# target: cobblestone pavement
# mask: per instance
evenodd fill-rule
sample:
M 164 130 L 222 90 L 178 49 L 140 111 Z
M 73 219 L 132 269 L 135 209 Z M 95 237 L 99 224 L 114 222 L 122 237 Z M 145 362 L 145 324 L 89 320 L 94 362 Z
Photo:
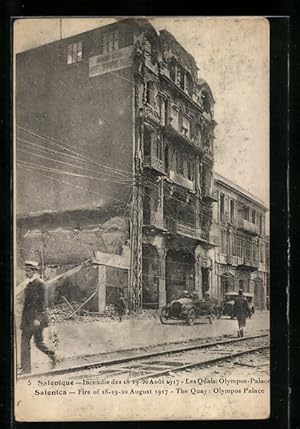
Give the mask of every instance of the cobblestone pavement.
M 210 325 L 206 320 L 200 320 L 191 327 L 179 321 L 172 321 L 168 324 L 162 325 L 158 318 L 138 319 L 127 316 L 123 322 L 109 319 L 97 320 L 87 317 L 76 320 L 67 320 L 53 325 L 45 331 L 45 341 L 49 343 L 57 337 L 57 353 L 61 359 L 70 361 L 79 356 L 85 356 L 87 361 L 89 355 L 101 353 L 110 353 L 137 348 L 149 348 L 159 345 L 199 339 L 211 339 L 236 336 L 237 332 L 237 321 L 224 317 Z M 251 319 L 247 321 L 246 335 L 255 335 L 269 329 L 269 311 L 257 311 Z M 32 341 L 32 372 L 47 370 L 49 366 L 48 358 L 36 349 Z M 19 362 L 20 348 L 20 330 L 17 334 L 17 362 Z

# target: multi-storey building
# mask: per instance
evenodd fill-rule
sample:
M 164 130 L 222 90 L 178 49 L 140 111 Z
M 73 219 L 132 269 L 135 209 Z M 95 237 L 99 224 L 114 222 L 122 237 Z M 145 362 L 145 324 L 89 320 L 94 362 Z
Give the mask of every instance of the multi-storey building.
M 213 279 L 211 293 L 217 299 L 222 300 L 226 292 L 235 291 L 241 288 L 246 292 L 254 293 L 254 304 L 259 308 L 265 308 L 268 294 L 268 242 L 265 235 L 265 221 L 267 209 L 263 203 L 257 198 L 222 176 L 215 174 L 215 186 L 218 197 L 218 204 L 214 208 L 214 220 L 212 228 L 218 237 L 218 247 L 211 251 Z
M 39 255 L 45 266 L 71 265 L 97 254 L 103 265 L 109 265 L 111 270 L 98 271 L 98 281 L 101 285 L 101 309 L 118 285 L 128 286 L 135 299 L 142 299 L 144 306 L 153 307 L 161 306 L 183 289 L 205 291 L 213 284 L 208 253 L 216 244 L 210 232 L 212 220 L 212 206 L 215 201 L 213 171 L 213 150 L 215 122 L 213 116 L 214 99 L 209 84 L 198 77 L 198 68 L 193 57 L 165 30 L 158 33 L 146 19 L 127 19 L 115 23 L 45 45 L 19 54 L 16 61 L 17 219 L 18 260 Z M 119 262 L 113 267 L 109 255 L 118 254 Z M 116 275 L 112 270 L 126 270 L 126 266 L 130 275 Z

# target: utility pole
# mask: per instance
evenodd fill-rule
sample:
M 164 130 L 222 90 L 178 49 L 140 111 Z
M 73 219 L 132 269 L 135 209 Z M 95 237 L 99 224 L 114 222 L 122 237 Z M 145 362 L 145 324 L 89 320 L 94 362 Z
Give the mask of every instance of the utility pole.
M 139 114 L 137 118 L 137 124 L 136 143 L 134 157 L 133 193 L 132 208 L 131 239 L 130 289 L 129 297 L 132 311 L 137 313 L 141 311 L 142 307 L 142 244 L 143 210 L 143 185 L 142 181 L 143 175 L 142 155 L 143 139 L 143 109 L 139 109 Z

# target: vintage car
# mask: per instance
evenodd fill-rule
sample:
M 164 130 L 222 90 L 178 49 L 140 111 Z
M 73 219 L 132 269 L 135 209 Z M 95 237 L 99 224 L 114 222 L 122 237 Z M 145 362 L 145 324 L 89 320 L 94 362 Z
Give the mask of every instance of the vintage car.
M 225 293 L 222 308 L 221 314 L 219 315 L 226 315 L 230 316 L 231 320 L 237 316 L 234 314 L 234 305 L 236 297 L 239 295 L 238 292 L 231 291 L 233 292 L 229 292 Z M 247 298 L 249 306 L 249 311 L 248 316 L 250 319 L 254 312 L 253 295 L 250 293 L 243 293 L 243 295 Z
M 215 300 L 210 299 L 206 299 L 200 298 L 197 293 L 190 294 L 184 293 L 177 297 L 164 307 L 162 309 L 160 315 L 160 320 L 162 324 L 168 323 L 166 322 L 171 319 L 181 320 L 185 321 L 188 325 L 192 326 L 197 318 L 206 318 L 211 324 L 217 315 L 217 311 L 216 304 Z

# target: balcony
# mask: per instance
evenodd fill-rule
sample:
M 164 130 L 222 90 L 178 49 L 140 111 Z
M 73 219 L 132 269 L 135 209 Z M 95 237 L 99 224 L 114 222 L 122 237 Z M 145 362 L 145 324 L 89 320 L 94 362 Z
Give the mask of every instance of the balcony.
M 252 235 L 259 235 L 259 230 L 257 225 L 250 222 L 242 218 L 239 218 L 238 221 L 238 225 L 237 225 L 239 229 L 244 231 Z
M 249 270 L 254 271 L 258 269 L 259 267 L 259 261 L 254 260 L 253 258 L 243 257 L 242 260 L 243 260 L 241 265 L 239 266 L 242 268 L 251 269 Z
M 144 212 L 143 227 L 144 229 L 150 233 L 153 233 L 157 231 L 157 230 L 164 231 L 166 230 L 165 227 L 163 219 L 163 215 L 162 211 L 158 210 L 159 211 L 151 210 L 149 211 L 151 212 Z
M 228 264 L 234 266 L 238 266 L 239 264 L 238 259 L 240 259 L 236 256 L 231 255 L 227 255 L 226 258 L 227 265 Z
M 197 149 L 201 152 L 202 155 L 205 154 L 205 150 L 202 146 L 200 140 L 200 139 L 195 136 L 191 136 L 189 131 L 188 128 L 178 126 L 178 122 L 174 117 L 174 122 L 172 117 L 170 117 L 168 123 L 163 127 L 163 131 L 166 137 L 170 138 L 172 140 L 179 140 L 183 143 L 184 143 L 188 144 Z
M 205 189 L 202 197 L 203 201 L 209 203 L 218 202 L 217 192 L 215 191 L 208 190 L 207 192 Z
M 242 266 L 244 263 L 244 258 L 242 257 L 237 257 L 237 266 Z
M 194 181 L 192 181 L 179 174 L 172 170 L 170 170 L 170 179 L 175 183 L 178 185 L 183 187 L 191 191 L 194 191 L 195 189 L 195 185 Z
M 163 161 L 152 155 L 149 155 L 144 157 L 144 167 L 153 169 L 159 172 L 160 173 L 165 174 L 165 165 Z
M 176 228 L 176 232 L 181 235 L 191 238 L 201 240 L 202 238 L 201 229 L 189 224 L 188 224 L 178 221 L 177 224 Z
M 160 124 L 161 120 L 160 116 L 158 112 L 154 107 L 149 104 L 148 103 L 145 107 L 144 105 L 144 117 L 146 121 L 151 123 L 155 125 Z
M 182 236 L 190 238 L 195 240 L 207 242 L 208 241 L 206 236 L 204 235 L 204 231 L 201 230 L 201 228 L 197 228 L 195 225 L 185 223 L 179 220 L 176 221 L 175 219 L 168 217 L 167 216 L 164 220 L 164 229 L 168 231 L 170 235 L 171 234 L 178 234 Z

